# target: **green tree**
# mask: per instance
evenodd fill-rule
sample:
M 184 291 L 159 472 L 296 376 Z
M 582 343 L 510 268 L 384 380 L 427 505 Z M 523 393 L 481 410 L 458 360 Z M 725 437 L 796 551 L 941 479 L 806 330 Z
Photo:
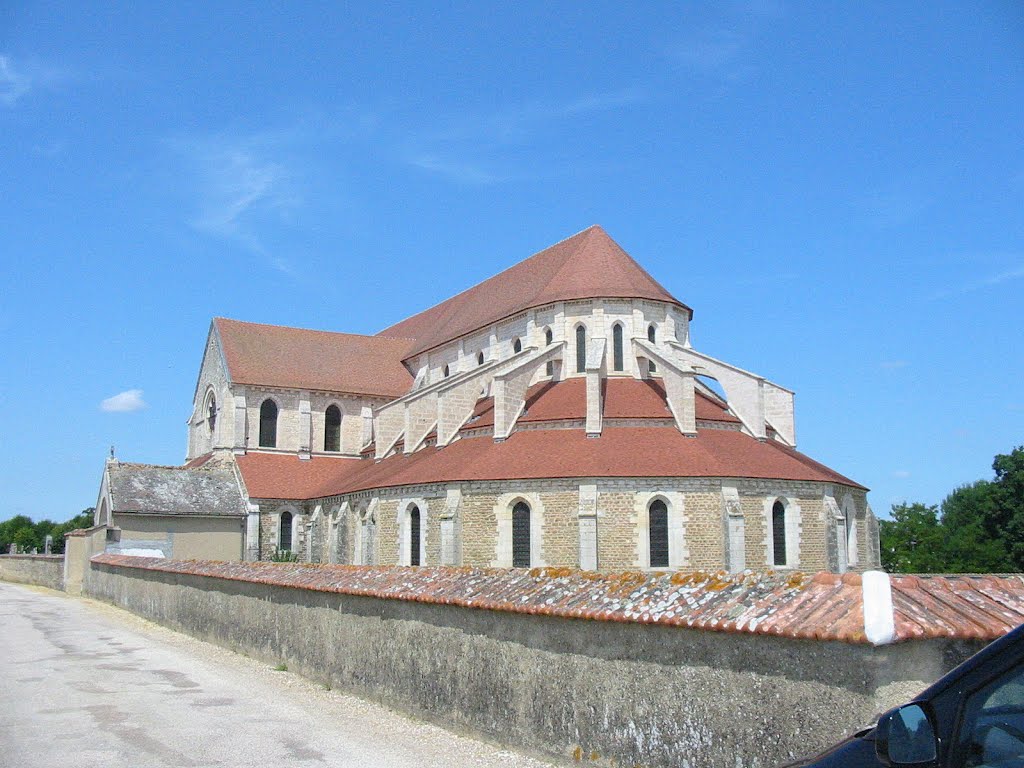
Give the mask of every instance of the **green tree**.
M 892 506 L 892 520 L 879 520 L 880 545 L 882 565 L 886 571 L 900 573 L 921 573 L 944 571 L 943 534 L 938 517 L 938 507 L 918 503 L 904 504 Z
M 8 520 L 0 523 L 0 553 L 5 554 L 9 552 L 10 545 L 15 542 L 15 533 L 23 528 L 27 527 L 31 528 L 33 523 L 30 517 L 23 515 L 18 515 Z
M 10 546 L 13 542 L 23 551 L 35 548 L 41 553 L 44 549 L 46 535 L 53 537 L 52 553 L 63 554 L 65 543 L 64 535 L 68 532 L 80 528 L 89 528 L 93 525 L 94 507 L 89 507 L 66 522 L 56 523 L 45 519 L 35 524 L 29 516 L 19 515 L 5 521 L 0 521 L 0 553 L 5 554 L 9 552 Z
M 937 572 L 960 573 L 1024 572 L 1024 447 L 1016 447 L 1008 454 L 996 456 L 993 463 L 994 479 L 977 481 L 953 490 L 943 501 L 940 508 L 916 504 L 893 505 L 892 520 L 879 520 L 883 567 L 892 572 Z

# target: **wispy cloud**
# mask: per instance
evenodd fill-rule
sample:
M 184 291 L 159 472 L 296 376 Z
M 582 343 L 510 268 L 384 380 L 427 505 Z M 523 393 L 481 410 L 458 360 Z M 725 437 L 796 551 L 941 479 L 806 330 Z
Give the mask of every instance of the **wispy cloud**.
M 273 138 L 263 134 L 244 137 L 204 137 L 178 140 L 173 143 L 193 169 L 195 212 L 189 223 L 194 229 L 209 235 L 235 241 L 258 253 L 265 253 L 260 234 L 262 226 L 271 221 L 278 223 L 286 221 L 300 204 L 295 174 L 282 157 L 283 153 Z
M 913 219 L 933 202 L 929 195 L 906 184 L 899 184 L 876 190 L 867 194 L 860 204 L 875 226 L 885 229 L 899 226 Z
M 459 183 L 469 185 L 482 185 L 493 184 L 503 180 L 503 178 L 482 168 L 469 163 L 447 160 L 431 155 L 423 155 L 410 160 L 410 164 L 417 168 L 440 175 Z
M 72 74 L 67 71 L 33 59 L 15 61 L 10 55 L 0 54 L 0 105 L 13 108 L 26 96 L 36 90 L 57 88 L 72 78 Z
M 707 28 L 691 33 L 689 37 L 677 41 L 667 48 L 666 55 L 670 60 L 687 68 L 703 74 L 731 81 L 740 80 L 749 73 L 750 67 L 746 59 L 746 53 L 752 39 L 750 34 L 733 29 L 719 28 Z
M 580 95 L 565 100 L 537 101 L 510 105 L 487 114 L 462 114 L 450 119 L 446 125 L 411 140 L 406 160 L 409 165 L 457 183 L 472 185 L 494 184 L 534 176 L 508 158 L 509 147 L 529 145 L 546 132 L 555 131 L 577 120 L 625 109 L 646 99 L 646 93 L 640 88 L 625 88 L 618 90 Z M 550 173 L 550 166 L 546 166 L 545 175 Z M 515 170 L 501 170 L 515 166 Z
M 117 413 L 132 412 L 144 409 L 147 405 L 143 398 L 143 391 L 140 389 L 132 389 L 117 394 L 102 401 L 100 405 L 100 409 L 105 412 Z
M 883 369 L 892 370 L 900 369 L 909 366 L 909 361 L 898 359 L 896 360 L 889 360 L 880 362 L 879 367 Z
M 969 280 L 951 288 L 941 290 L 928 297 L 932 300 L 939 300 L 969 293 L 1017 280 L 1024 279 L 1024 264 L 1017 267 L 984 276 L 973 280 Z
M 9 57 L 0 55 L 0 103 L 12 107 L 19 99 L 30 91 L 32 87 L 32 79 L 27 73 L 17 70 Z

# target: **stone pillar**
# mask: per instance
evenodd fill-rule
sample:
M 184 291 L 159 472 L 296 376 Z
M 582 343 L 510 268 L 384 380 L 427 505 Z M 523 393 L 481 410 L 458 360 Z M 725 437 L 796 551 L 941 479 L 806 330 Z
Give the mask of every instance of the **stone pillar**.
M 299 406 L 299 422 L 298 451 L 301 458 L 309 458 L 310 451 L 312 440 L 311 434 L 312 430 L 311 417 L 311 403 L 308 394 L 300 395 Z
M 598 559 L 597 524 L 597 484 L 580 484 L 579 489 L 579 507 L 578 516 L 579 538 L 579 567 L 583 570 L 597 570 L 599 566 Z
M 256 561 L 260 559 L 260 510 L 258 505 L 249 504 L 246 522 L 246 527 L 244 559 L 248 561 Z
M 246 449 L 247 408 L 245 395 L 234 395 L 234 432 L 232 444 L 234 454 L 244 454 Z

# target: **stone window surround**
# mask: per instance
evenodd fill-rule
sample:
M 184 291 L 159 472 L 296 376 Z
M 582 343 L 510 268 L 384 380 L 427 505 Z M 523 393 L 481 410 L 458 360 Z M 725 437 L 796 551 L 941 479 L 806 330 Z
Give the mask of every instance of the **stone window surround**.
M 637 492 L 634 503 L 634 514 L 636 522 L 636 538 L 637 567 L 646 571 L 680 570 L 689 567 L 689 551 L 687 547 L 686 530 L 688 519 L 685 513 L 685 495 L 681 492 L 657 490 L 652 492 Z M 667 567 L 652 567 L 650 563 L 650 505 L 658 499 L 667 506 L 668 516 L 669 561 Z
M 513 554 L 512 529 L 512 510 L 518 502 L 525 502 L 530 507 L 530 568 L 544 567 L 546 564 L 543 553 L 543 528 L 545 511 L 539 493 L 512 492 L 500 495 L 493 507 L 497 531 L 495 550 L 495 559 L 491 562 L 492 567 L 505 568 L 512 568 Z
M 418 497 L 404 498 L 398 504 L 396 515 L 396 524 L 398 540 L 399 566 L 411 566 L 411 537 L 410 512 L 413 507 L 418 508 L 420 513 L 420 566 L 427 566 L 427 548 L 426 543 L 428 531 L 429 509 L 429 503 L 426 498 Z
M 259 425 L 257 431 L 257 443 L 256 448 L 276 448 L 279 436 L 278 433 L 280 425 L 281 405 L 277 398 L 267 393 L 260 401 L 259 412 Z M 273 402 L 276 411 L 274 420 L 275 424 L 273 445 L 264 445 L 262 432 L 263 424 L 263 408 L 267 401 Z
M 288 505 L 279 509 L 274 515 L 274 534 L 273 541 L 275 550 L 280 550 L 281 536 L 280 537 L 281 525 L 281 518 L 286 512 L 291 514 L 291 547 L 289 551 L 297 552 L 298 538 L 302 516 L 298 508 L 292 505 Z
M 859 564 L 857 527 L 856 523 L 857 517 L 855 503 L 851 494 L 848 493 L 843 496 L 842 502 L 840 507 L 844 516 L 846 528 L 847 566 L 850 569 L 856 568 Z
M 764 512 L 766 536 L 765 541 L 765 563 L 768 568 L 776 570 L 798 570 L 800 566 L 799 556 L 800 552 L 802 528 L 800 505 L 795 498 L 778 495 L 765 497 L 764 502 Z M 784 508 L 786 545 L 786 565 L 776 565 L 774 561 L 774 542 L 773 507 L 776 502 L 781 502 Z

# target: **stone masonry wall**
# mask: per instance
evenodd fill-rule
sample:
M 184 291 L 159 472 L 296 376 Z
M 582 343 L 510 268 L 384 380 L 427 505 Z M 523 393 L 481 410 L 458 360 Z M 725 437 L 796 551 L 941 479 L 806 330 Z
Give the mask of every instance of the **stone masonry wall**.
M 60 555 L 0 555 L 0 580 L 4 581 L 41 586 L 56 590 L 63 590 L 64 574 L 64 557 Z
M 786 499 L 795 521 L 787 536 L 796 538 L 795 559 L 784 567 L 804 571 L 832 570 L 836 568 L 835 520 L 826 520 L 823 495 L 836 492 L 833 486 L 819 483 L 771 480 L 722 480 L 711 478 L 605 478 L 589 482 L 596 483 L 597 569 L 605 572 L 646 569 L 644 542 L 647 535 L 645 507 L 655 495 L 680 502 L 681 510 L 672 512 L 684 528 L 683 538 L 672 545 L 682 549 L 671 556 L 674 569 L 711 572 L 726 569 L 725 510 L 722 492 L 723 482 L 737 487 L 743 516 L 745 568 L 756 570 L 773 569 L 768 520 L 774 499 Z M 398 515 L 411 499 L 420 499 L 426 565 L 440 564 L 440 517 L 448 490 L 462 491 L 455 523 L 464 566 L 489 566 L 499 563 L 499 521 L 495 506 L 520 496 L 540 500 L 542 534 L 538 565 L 580 568 L 580 483 L 589 481 L 569 480 L 496 481 L 444 484 L 388 489 L 377 495 L 376 551 L 379 565 L 401 563 L 403 525 Z M 870 550 L 872 538 L 862 490 L 855 495 L 858 560 L 849 569 L 859 571 L 877 566 L 878 556 Z M 261 524 L 262 552 L 271 553 L 276 536 L 274 519 L 265 516 Z M 349 541 L 356 541 L 357 515 L 353 512 L 341 524 L 348 527 Z M 349 497 L 350 510 L 363 509 L 368 502 L 367 493 Z M 336 508 L 346 500 L 346 496 L 323 502 L 325 511 Z M 316 525 L 329 526 L 329 514 L 323 514 Z
M 689 766 L 766 768 L 825 747 L 871 720 L 876 713 L 912 695 L 963 657 L 964 649 L 948 641 L 917 641 L 884 647 L 644 624 L 637 621 L 600 621 L 518 613 L 278 585 L 234 575 L 231 579 L 94 562 L 86 577 L 86 592 L 173 628 L 289 669 L 326 685 L 380 701 L 423 718 L 466 729 L 507 744 L 540 751 L 567 762 L 584 754 L 593 766 Z M 288 573 L 289 564 L 249 564 L 248 569 Z

